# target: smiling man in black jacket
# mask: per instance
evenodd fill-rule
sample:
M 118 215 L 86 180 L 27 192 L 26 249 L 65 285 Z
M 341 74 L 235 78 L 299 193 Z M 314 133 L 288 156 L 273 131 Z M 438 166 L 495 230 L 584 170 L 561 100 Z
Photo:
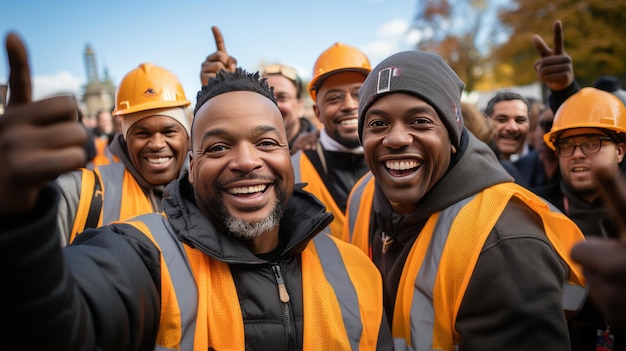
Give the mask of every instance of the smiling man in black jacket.
M 3 349 L 114 350 L 241 350 L 245 349 L 268 350 L 392 349 L 382 307 L 382 284 L 376 267 L 357 248 L 320 232 L 332 219 L 318 200 L 295 185 L 284 125 L 271 90 L 259 76 L 239 69 L 231 73 L 220 72 L 199 94 L 191 136 L 190 173 L 167 186 L 163 213 L 145 215 L 97 229 L 86 230 L 72 245 L 61 248 L 54 232 L 58 191 L 48 183 L 84 162 L 85 132 L 76 120 L 76 106 L 70 97 L 58 97 L 32 103 L 30 99 L 30 78 L 25 49 L 16 35 L 7 36 L 7 50 L 11 67 L 11 99 L 5 115 L 0 120 L 0 144 L 3 166 L 0 170 L 0 247 L 2 287 L 0 293 L 0 339 Z

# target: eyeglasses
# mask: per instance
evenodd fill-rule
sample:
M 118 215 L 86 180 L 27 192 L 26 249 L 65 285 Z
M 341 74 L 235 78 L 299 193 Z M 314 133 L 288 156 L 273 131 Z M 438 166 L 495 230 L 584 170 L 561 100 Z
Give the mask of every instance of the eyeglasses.
M 595 136 L 597 137 L 590 137 L 578 138 L 576 139 L 583 140 L 578 143 L 573 142 L 572 139 L 568 139 L 562 142 L 556 143 L 556 151 L 559 156 L 566 157 L 572 156 L 576 148 L 576 147 L 580 147 L 581 151 L 587 156 L 597 153 L 601 150 L 603 140 L 604 141 L 614 140 L 609 137 Z
M 301 95 L 302 85 L 300 77 L 298 75 L 296 70 L 292 67 L 279 64 L 273 64 L 265 67 L 263 71 L 263 75 L 280 75 L 290 80 L 295 86 L 297 90 L 297 95 L 298 99 Z

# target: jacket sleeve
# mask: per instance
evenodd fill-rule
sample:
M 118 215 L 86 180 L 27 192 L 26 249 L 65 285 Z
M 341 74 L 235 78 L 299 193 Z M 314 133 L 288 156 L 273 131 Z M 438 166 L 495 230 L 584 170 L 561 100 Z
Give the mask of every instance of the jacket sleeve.
M 555 113 L 565 100 L 580 90 L 579 84 L 574 80 L 568 87 L 562 90 L 558 91 L 550 90 L 550 95 L 548 98 L 550 107 L 554 113 Z
M 467 351 L 510 350 L 569 350 L 569 339 L 566 320 L 562 304 L 562 286 L 567 280 L 567 267 L 555 252 L 543 231 L 543 227 L 538 216 L 528 208 L 514 199 L 506 208 L 490 235 L 481 253 L 461 304 L 456 321 L 456 329 L 461 334 L 460 350 Z
M 120 235 L 107 228 L 87 231 L 79 244 L 61 248 L 56 230 L 56 208 L 58 193 L 54 188 L 46 188 L 41 195 L 38 204 L 31 214 L 18 218 L 3 218 L 3 223 L 8 224 L 0 229 L 0 274 L 3 278 L 0 290 L 0 343 L 9 350 L 28 350 L 47 349 L 70 350 L 153 350 L 158 328 L 160 310 L 159 283 L 159 257 L 157 249 L 146 239 L 138 235 Z
M 60 193 L 58 205 L 57 220 L 57 227 L 62 246 L 68 245 L 70 239 L 80 199 L 81 189 L 82 171 L 79 170 L 66 173 L 59 176 L 56 181 Z

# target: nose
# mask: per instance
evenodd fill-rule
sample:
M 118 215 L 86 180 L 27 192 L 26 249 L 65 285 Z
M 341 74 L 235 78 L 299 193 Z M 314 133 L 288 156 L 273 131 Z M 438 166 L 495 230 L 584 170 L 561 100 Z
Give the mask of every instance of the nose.
M 582 151 L 582 147 L 580 144 L 576 144 L 575 146 L 574 144 L 574 149 L 572 155 L 569 157 L 574 158 L 578 158 L 587 157 L 587 155 Z
M 343 110 L 352 111 L 358 109 L 358 95 L 354 94 L 346 94 L 343 100 L 343 102 L 342 106 Z
M 160 133 L 155 133 L 151 135 L 151 136 L 148 143 L 148 147 L 152 150 L 160 150 L 166 147 L 165 137 Z
M 259 154 L 259 150 L 257 150 L 255 146 L 251 144 L 237 146 L 234 155 L 231 165 L 232 170 L 247 173 L 248 173 L 263 166 L 263 162 Z
M 504 130 L 509 131 L 516 132 L 519 130 L 519 126 L 518 125 L 514 119 L 510 119 L 505 122 L 504 125 Z
M 413 142 L 413 136 L 405 129 L 403 125 L 396 124 L 391 126 L 388 134 L 384 137 L 383 142 L 383 146 L 394 149 L 399 149 L 408 145 Z

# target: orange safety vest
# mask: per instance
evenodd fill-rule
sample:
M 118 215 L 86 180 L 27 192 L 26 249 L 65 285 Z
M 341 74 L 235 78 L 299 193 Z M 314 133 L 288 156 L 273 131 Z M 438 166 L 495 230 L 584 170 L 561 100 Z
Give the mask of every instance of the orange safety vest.
M 110 223 L 114 221 L 127 219 L 141 214 L 158 212 L 158 199 L 153 199 L 145 192 L 125 166 L 121 162 L 95 168 L 94 170 L 82 169 L 80 199 L 70 237 L 70 244 L 76 236 L 86 229 L 99 227 Z
M 98 166 L 106 165 L 119 162 L 119 158 L 110 151 L 108 143 L 108 138 L 94 137 L 94 144 L 96 153 L 94 157 L 89 164 L 90 165 L 86 168 L 93 169 Z
M 525 188 L 513 183 L 502 183 L 490 187 L 479 193 L 431 215 L 415 242 L 404 265 L 396 298 L 392 328 L 396 349 L 411 349 L 454 350 L 461 338 L 455 328 L 455 323 L 461 303 L 486 239 L 509 201 L 514 196 L 520 199 L 541 217 L 546 235 L 556 252 L 569 268 L 568 282 L 563 286 L 563 306 L 566 311 L 578 311 L 586 299 L 585 280 L 580 266 L 571 260 L 569 252 L 577 242 L 584 240 L 582 232 L 569 218 Z M 352 239 L 352 243 L 371 256 L 369 244 L 369 223 L 375 186 L 374 177 L 369 173 L 356 184 L 349 201 L 348 220 L 344 236 Z M 411 320 L 411 311 L 421 311 L 418 320 Z M 474 240 L 467 240 L 467 228 L 472 228 Z M 422 266 L 422 262 L 438 262 L 437 265 Z
M 345 214 L 336 203 L 321 177 L 308 157 L 301 151 L 291 156 L 294 169 L 294 183 L 308 183 L 308 185 L 303 189 L 311 193 L 319 199 L 334 216 L 334 219 L 329 226 L 330 234 L 337 238 L 341 238 L 345 221 Z
M 169 222 L 164 214 L 146 214 L 127 222 L 145 234 L 161 251 L 161 312 L 156 350 L 245 350 L 244 324 L 235 286 L 228 264 L 210 257 L 200 251 L 181 242 L 177 239 Z M 355 247 L 325 234 L 320 234 L 312 240 L 301 254 L 303 309 L 304 313 L 303 350 L 375 350 L 383 317 L 382 298 L 382 282 L 376 266 Z

